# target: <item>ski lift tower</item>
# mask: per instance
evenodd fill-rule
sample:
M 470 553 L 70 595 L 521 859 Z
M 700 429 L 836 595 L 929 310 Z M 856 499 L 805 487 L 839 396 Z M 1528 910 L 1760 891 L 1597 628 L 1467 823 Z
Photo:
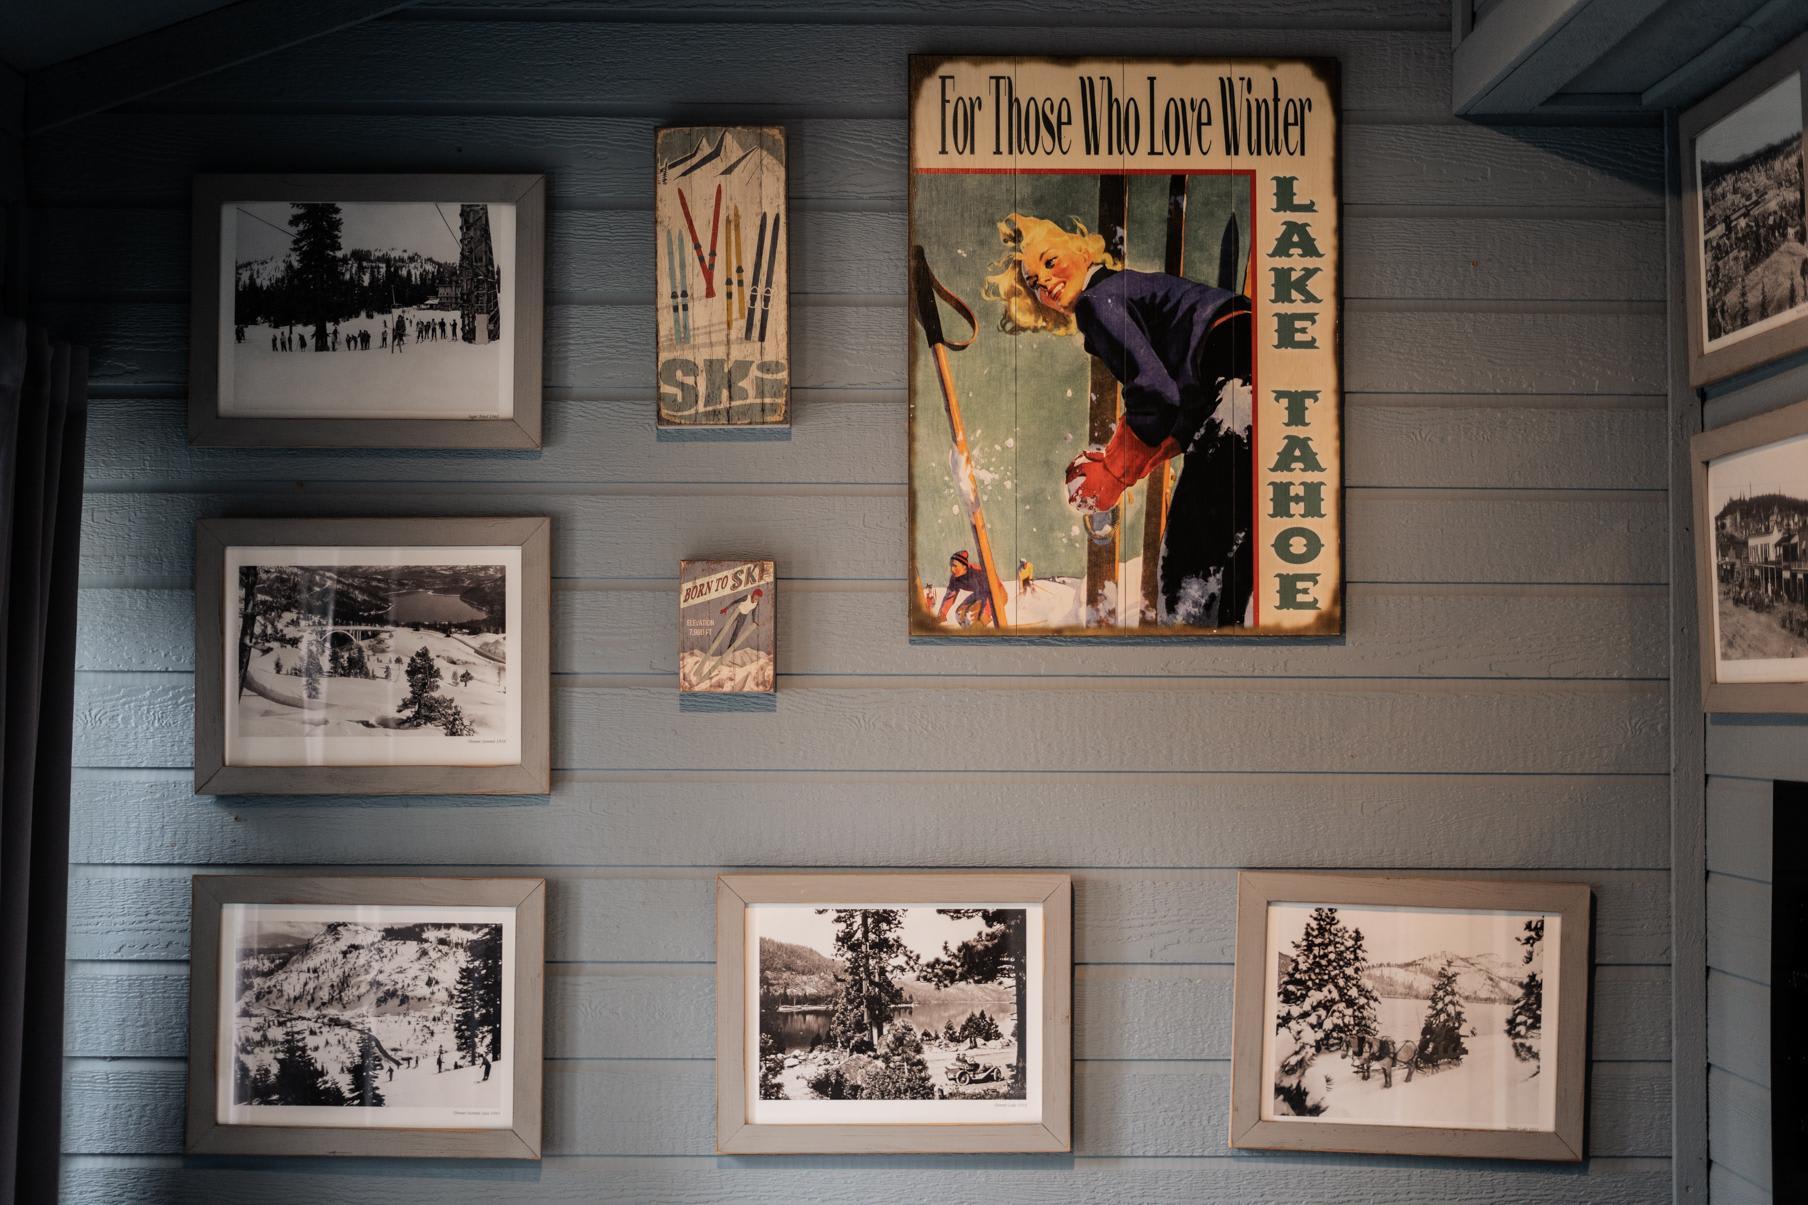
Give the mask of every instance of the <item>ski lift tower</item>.
M 469 203 L 460 205 L 459 260 L 457 283 L 458 302 L 461 313 L 461 339 L 481 344 L 500 339 L 500 300 L 499 277 L 494 258 L 487 204 Z

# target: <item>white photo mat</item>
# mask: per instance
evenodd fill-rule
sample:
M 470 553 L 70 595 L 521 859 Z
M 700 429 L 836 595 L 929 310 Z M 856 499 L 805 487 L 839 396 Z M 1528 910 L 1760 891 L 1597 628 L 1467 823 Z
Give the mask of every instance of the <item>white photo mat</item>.
M 215 1089 L 215 1120 L 222 1125 L 288 1127 L 364 1127 L 380 1129 L 510 1129 L 513 1125 L 513 1073 L 518 1061 L 514 1050 L 516 909 L 509 907 L 447 907 L 396 905 L 321 905 L 228 903 L 221 906 L 219 934 L 218 1017 Z M 430 924 L 459 925 L 497 925 L 501 927 L 501 1029 L 508 1039 L 490 1081 L 493 1104 L 482 1106 L 307 1106 L 237 1105 L 233 1099 L 237 1011 L 237 955 L 248 927 L 266 918 L 288 921 L 345 922 L 370 926 Z
M 429 546 L 406 548 L 235 545 L 226 548 L 222 587 L 225 762 L 227 766 L 310 766 L 509 765 L 521 761 L 521 643 L 523 616 L 522 549 L 518 546 L 477 547 Z M 241 566 L 289 567 L 501 565 L 506 572 L 506 614 L 503 715 L 505 730 L 501 737 L 454 737 L 416 730 L 371 729 L 351 737 L 307 731 L 295 736 L 249 736 L 240 734 L 237 644 L 241 625 L 238 574 Z M 393 681 L 397 699 L 407 691 L 399 674 Z M 330 695 L 332 679 L 327 678 L 325 694 Z
M 745 977 L 746 1118 L 750 1125 L 921 1125 L 993 1123 L 1037 1123 L 1042 1121 L 1043 1082 L 1042 992 L 1045 963 L 1044 907 L 1037 903 L 976 903 L 963 901 L 943 903 L 780 904 L 755 902 L 747 906 Z M 1025 914 L 1026 984 L 1024 1059 L 1027 1081 L 1025 1100 L 880 1100 L 814 1101 L 764 1100 L 759 1097 L 760 1065 L 760 919 L 763 913 L 793 909 L 814 910 L 822 908 L 934 910 L 938 908 L 1022 910 Z
M 270 351 L 268 327 L 251 327 L 242 343 L 237 336 L 236 297 L 241 249 L 256 245 L 241 236 L 241 228 L 279 217 L 287 202 L 228 201 L 220 206 L 218 371 L 217 414 L 223 418 L 360 419 L 507 419 L 515 416 L 515 337 L 510 327 L 516 319 L 516 205 L 506 202 L 486 201 L 492 252 L 500 283 L 501 339 L 480 344 L 450 341 L 406 344 L 398 353 L 385 345 L 376 332 L 397 314 L 377 311 L 372 319 L 348 318 L 339 324 L 351 330 L 370 328 L 371 347 L 358 351 Z M 460 201 L 338 201 L 353 221 L 353 233 L 342 236 L 347 250 L 388 251 L 391 247 L 362 247 L 356 234 L 368 229 L 370 240 L 395 242 L 408 217 L 432 222 L 433 210 L 449 211 L 455 222 Z M 449 311 L 416 308 L 400 311 L 406 321 L 422 316 L 449 317 Z M 428 225 L 428 238 L 438 234 Z

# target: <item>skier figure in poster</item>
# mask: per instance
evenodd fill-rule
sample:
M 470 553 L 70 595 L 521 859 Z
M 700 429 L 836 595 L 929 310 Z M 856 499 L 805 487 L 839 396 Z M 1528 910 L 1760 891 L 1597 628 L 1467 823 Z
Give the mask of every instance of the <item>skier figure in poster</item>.
M 938 620 L 945 622 L 952 607 L 956 622 L 963 627 L 976 623 L 983 624 L 992 622 L 991 598 L 988 579 L 983 565 L 973 564 L 968 550 L 961 549 L 950 557 L 950 576 L 937 616 Z M 963 591 L 969 596 L 956 607 L 955 601 Z
M 1110 511 L 1128 489 L 1164 460 L 1186 456 L 1169 505 L 1160 566 L 1160 620 L 1165 623 L 1214 628 L 1243 626 L 1254 585 L 1250 435 L 1251 311 L 1247 298 L 1182 277 L 1126 269 L 1106 248 L 1105 239 L 1074 220 L 1072 230 L 1038 217 L 1012 212 L 997 226 L 1005 254 L 991 265 L 984 296 L 1001 304 L 1000 331 L 1080 336 L 1086 352 L 1105 365 L 1122 386 L 1124 415 L 1104 449 L 1088 449 L 1069 464 L 1064 475 L 1069 503 L 1083 515 Z

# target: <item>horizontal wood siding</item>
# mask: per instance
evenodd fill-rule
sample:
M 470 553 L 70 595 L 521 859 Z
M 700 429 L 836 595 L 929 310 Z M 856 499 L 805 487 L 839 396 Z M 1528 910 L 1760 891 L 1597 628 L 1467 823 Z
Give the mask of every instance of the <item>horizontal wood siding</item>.
M 419 1203 L 904 1201 L 1476 1203 L 1653 1202 L 1670 1191 L 1670 982 L 1663 143 L 1652 128 L 1473 127 L 1449 119 L 1449 7 L 1443 0 L 1157 0 L 1101 6 L 1076 0 L 908 0 L 879 9 L 850 0 L 743 11 L 704 0 L 461 0 L 431 4 L 32 137 L 25 146 L 35 235 L 31 283 L 47 314 L 94 347 L 72 839 L 65 1199 L 85 1205 L 372 1200 Z M 1348 633 L 1337 641 L 910 645 L 905 633 L 905 54 L 915 50 L 1331 55 L 1343 60 Z M 537 1168 L 180 1158 L 190 874 L 343 868 L 544 875 L 549 880 L 547 1160 Z M 1075 1155 L 1071 1158 L 717 1160 L 712 1156 L 713 876 L 722 867 L 1054 867 L 1075 874 Z M 1236 869 L 1248 866 L 1398 869 L 1585 881 L 1597 893 L 1589 1161 L 1575 1167 L 1291 1156 L 1231 1159 L 1225 1146 Z M 554 792 L 543 798 L 196 798 L 190 793 L 193 520 L 210 515 L 553 514 Z M 186 446 L 188 193 L 196 171 L 524 171 L 548 174 L 546 433 L 541 453 L 228 450 Z M 672 438 L 653 425 L 649 154 L 657 125 L 688 119 L 782 122 L 791 145 L 795 422 L 779 439 Z M 776 711 L 692 711 L 675 695 L 672 596 L 678 559 L 726 547 L 774 556 L 784 582 Z M 1716 1008 L 1746 1007 L 1730 978 Z

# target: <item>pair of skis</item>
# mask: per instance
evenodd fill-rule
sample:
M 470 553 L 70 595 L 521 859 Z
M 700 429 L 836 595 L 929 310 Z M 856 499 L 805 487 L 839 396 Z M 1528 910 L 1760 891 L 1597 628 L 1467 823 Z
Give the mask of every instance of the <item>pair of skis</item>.
M 688 264 L 680 252 L 681 238 L 676 230 L 667 230 L 665 239 L 670 288 L 669 299 L 673 321 L 673 339 L 676 344 L 683 345 L 690 341 L 691 335 Z
M 752 273 L 752 294 L 747 306 L 743 339 L 755 341 L 755 315 L 757 310 L 759 318 L 757 341 L 764 344 L 773 294 L 773 282 L 780 243 L 779 244 L 782 210 L 773 212 L 771 224 L 770 253 L 767 252 L 767 214 L 762 211 L 756 237 L 756 251 Z M 760 279 L 763 262 L 765 277 L 763 287 Z

